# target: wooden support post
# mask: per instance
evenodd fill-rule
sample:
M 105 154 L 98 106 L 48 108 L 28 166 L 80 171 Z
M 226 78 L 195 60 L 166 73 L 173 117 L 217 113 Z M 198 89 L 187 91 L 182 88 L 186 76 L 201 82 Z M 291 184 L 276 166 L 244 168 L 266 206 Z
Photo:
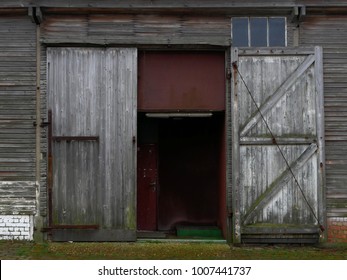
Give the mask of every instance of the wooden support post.
M 315 67 L 316 89 L 316 116 L 317 130 L 318 156 L 318 167 L 319 165 L 318 174 L 318 217 L 321 223 L 325 229 L 327 228 L 326 213 L 326 202 L 325 187 L 326 183 L 325 172 L 325 138 L 324 133 L 325 129 L 324 122 L 324 96 L 323 73 L 323 51 L 321 47 L 315 47 Z M 320 240 L 325 242 L 327 239 L 327 231 L 325 230 L 321 235 Z
M 232 113 L 232 194 L 233 216 L 233 243 L 241 243 L 241 231 L 240 208 L 240 150 L 239 127 L 239 121 L 238 88 L 238 76 L 237 69 L 233 66 L 232 73 L 232 81 L 231 85 L 232 103 L 231 107 Z M 231 63 L 236 66 L 238 61 L 238 49 L 231 49 Z

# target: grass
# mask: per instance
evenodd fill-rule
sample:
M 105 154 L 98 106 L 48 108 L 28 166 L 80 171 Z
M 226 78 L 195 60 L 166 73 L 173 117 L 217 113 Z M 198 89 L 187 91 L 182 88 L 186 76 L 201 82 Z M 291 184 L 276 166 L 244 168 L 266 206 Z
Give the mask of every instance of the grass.
M 244 260 L 347 260 L 347 244 L 325 244 L 318 247 L 312 246 L 265 246 L 231 247 L 227 244 L 201 243 L 74 243 L 40 243 L 7 241 L 0 241 L 0 256 L 2 260 L 10 259 L 61 260 L 110 260 L 114 259 L 131 260 L 206 260 L 227 260 L 231 259 Z

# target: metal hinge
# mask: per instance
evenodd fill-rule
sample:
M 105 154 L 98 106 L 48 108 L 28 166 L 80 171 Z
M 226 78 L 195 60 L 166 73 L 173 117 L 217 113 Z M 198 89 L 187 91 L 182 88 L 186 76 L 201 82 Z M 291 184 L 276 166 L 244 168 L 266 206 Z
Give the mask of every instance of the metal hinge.
M 231 69 L 227 69 L 226 74 L 226 79 L 229 80 L 231 79 L 232 75 L 231 71 L 229 70 Z
M 43 120 L 45 119 L 43 118 L 42 118 L 40 123 L 40 127 L 42 128 L 46 126 L 48 126 L 52 123 Z M 33 123 L 34 128 L 35 127 L 37 126 L 37 122 L 35 120 Z

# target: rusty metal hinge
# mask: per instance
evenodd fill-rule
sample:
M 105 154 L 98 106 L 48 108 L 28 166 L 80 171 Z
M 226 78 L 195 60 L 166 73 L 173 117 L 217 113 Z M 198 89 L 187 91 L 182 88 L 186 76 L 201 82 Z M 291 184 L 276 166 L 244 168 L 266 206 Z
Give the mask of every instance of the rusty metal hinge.
M 46 126 L 48 126 L 52 123 L 50 122 L 44 121 L 44 118 L 42 118 L 39 126 L 42 128 Z M 35 120 L 33 123 L 34 128 L 35 127 L 37 126 L 37 122 Z
M 226 78 L 227 80 L 231 80 L 232 74 L 230 70 L 231 69 L 227 69 L 226 74 Z

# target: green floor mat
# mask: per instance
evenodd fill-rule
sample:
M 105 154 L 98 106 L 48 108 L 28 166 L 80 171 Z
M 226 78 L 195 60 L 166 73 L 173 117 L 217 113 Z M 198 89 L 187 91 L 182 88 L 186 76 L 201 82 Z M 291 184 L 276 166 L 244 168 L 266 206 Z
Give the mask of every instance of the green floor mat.
M 177 233 L 177 237 L 193 237 L 214 238 L 218 238 L 218 239 L 222 238 L 222 233 L 221 231 L 218 227 L 214 226 L 177 226 L 176 229 Z

